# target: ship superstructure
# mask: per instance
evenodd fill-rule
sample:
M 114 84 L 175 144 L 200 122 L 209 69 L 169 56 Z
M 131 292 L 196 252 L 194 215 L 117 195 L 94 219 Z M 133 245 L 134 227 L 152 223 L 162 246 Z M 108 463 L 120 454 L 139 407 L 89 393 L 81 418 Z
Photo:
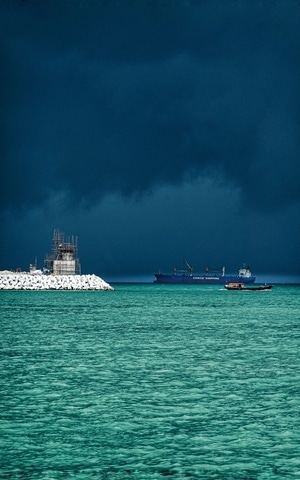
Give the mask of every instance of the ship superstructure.
M 78 256 L 78 238 L 73 236 L 69 237 L 65 240 L 65 235 L 58 230 L 54 230 L 52 248 L 52 253 L 47 255 L 44 262 L 44 269 L 45 273 L 57 275 L 81 275 L 81 268 Z

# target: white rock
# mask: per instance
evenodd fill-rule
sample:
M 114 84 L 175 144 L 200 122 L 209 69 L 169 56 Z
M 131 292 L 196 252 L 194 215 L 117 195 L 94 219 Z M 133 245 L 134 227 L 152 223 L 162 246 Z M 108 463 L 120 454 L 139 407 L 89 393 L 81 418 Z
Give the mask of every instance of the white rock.
M 95 275 L 60 275 L 56 276 L 52 275 L 37 275 L 35 276 L 28 273 L 17 273 L 4 271 L 6 272 L 0 272 L 0 290 L 113 290 L 113 288 L 101 278 Z

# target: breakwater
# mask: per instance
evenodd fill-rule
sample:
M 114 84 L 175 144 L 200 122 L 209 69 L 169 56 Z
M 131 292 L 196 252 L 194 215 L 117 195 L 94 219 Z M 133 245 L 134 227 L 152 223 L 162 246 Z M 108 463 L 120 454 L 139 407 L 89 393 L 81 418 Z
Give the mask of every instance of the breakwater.
M 0 272 L 0 290 L 113 290 L 113 288 L 101 278 L 93 274 L 91 275 L 33 275 L 29 273 Z

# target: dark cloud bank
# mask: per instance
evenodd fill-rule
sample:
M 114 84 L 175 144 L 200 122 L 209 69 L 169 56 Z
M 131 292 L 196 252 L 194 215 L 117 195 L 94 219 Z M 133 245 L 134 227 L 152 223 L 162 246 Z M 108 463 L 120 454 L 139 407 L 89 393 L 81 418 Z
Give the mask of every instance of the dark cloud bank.
M 299 247 L 299 144 L 300 106 L 299 102 L 300 68 L 300 4 L 293 0 L 257 2 L 248 1 L 150 2 L 53 2 L 28 0 L 21 2 L 2 2 L 1 9 L 2 72 L 1 77 L 1 145 L 3 178 L 1 196 L 4 253 L 1 263 L 14 261 L 8 245 L 21 240 L 26 254 L 33 242 L 51 243 L 52 228 L 72 229 L 69 233 L 80 234 L 86 264 L 94 268 L 85 236 L 101 239 L 99 247 L 100 266 L 107 275 L 151 273 L 158 263 L 173 263 L 190 254 L 197 260 L 204 254 L 216 263 L 228 261 L 235 268 L 242 256 L 249 257 L 262 272 L 300 274 Z M 228 238 L 244 246 L 231 247 Z

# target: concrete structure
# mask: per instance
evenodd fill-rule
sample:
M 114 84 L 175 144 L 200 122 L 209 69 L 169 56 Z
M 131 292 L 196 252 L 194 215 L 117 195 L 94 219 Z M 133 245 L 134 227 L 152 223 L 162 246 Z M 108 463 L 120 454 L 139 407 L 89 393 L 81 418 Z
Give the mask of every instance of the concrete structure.
M 77 237 L 72 236 L 65 240 L 64 234 L 58 230 L 54 230 L 53 240 L 52 247 L 52 253 L 46 256 L 45 261 L 45 273 L 57 275 L 77 275 L 81 273 L 81 268 L 78 256 L 78 241 Z

